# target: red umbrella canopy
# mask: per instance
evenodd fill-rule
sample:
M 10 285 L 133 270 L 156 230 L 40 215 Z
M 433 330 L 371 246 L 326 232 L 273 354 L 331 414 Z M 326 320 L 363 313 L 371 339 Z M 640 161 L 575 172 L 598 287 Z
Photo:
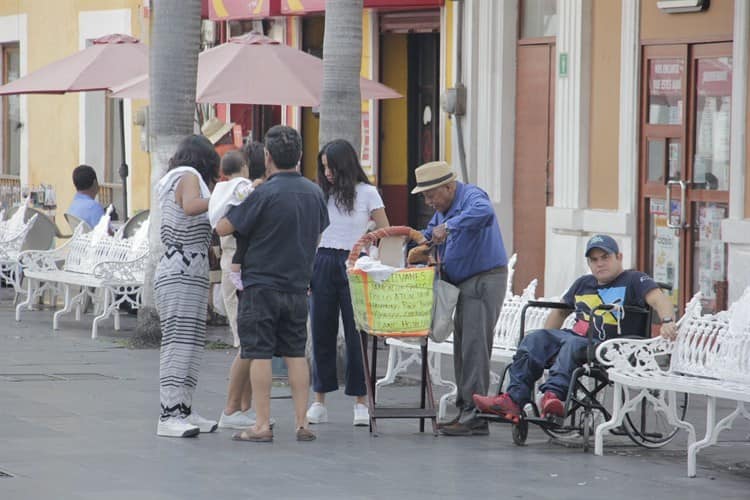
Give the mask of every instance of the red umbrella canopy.
M 323 78 L 323 64 L 321 59 L 257 33 L 251 33 L 232 39 L 228 42 L 200 54 L 197 84 L 197 101 L 208 103 L 232 103 L 306 106 L 317 106 L 320 102 Z M 402 96 L 390 88 L 375 81 L 360 78 L 362 100 L 396 98 Z
M 51 63 L 8 84 L 0 87 L 0 95 L 39 93 L 60 93 L 86 91 L 108 90 L 148 71 L 148 48 L 136 38 L 121 34 L 112 34 L 95 39 L 92 45 L 72 55 Z

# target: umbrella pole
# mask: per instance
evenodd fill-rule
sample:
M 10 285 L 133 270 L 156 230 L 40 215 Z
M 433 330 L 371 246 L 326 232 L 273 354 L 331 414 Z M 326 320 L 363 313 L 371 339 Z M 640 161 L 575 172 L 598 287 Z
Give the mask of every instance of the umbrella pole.
M 127 180 L 129 173 L 129 169 L 126 160 L 125 129 L 124 110 L 124 99 L 119 99 L 120 138 L 121 152 L 122 163 L 119 168 L 119 172 L 122 182 L 123 204 L 123 209 L 122 220 L 127 222 L 128 216 L 128 203 Z

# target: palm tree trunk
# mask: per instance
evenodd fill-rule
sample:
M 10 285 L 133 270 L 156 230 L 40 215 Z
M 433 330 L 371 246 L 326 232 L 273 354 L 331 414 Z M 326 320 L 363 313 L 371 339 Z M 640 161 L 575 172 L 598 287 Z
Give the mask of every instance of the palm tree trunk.
M 150 253 L 136 335 L 134 344 L 144 346 L 158 345 L 161 336 L 158 315 L 155 307 L 153 281 L 157 262 L 162 252 L 159 234 L 161 218 L 156 190 L 156 186 L 166 171 L 169 158 L 174 154 L 179 141 L 194 130 L 195 99 L 198 56 L 200 50 L 201 0 L 156 0 L 154 3 L 150 51 L 150 125 L 151 193 L 150 197 L 151 217 L 149 237 Z
M 325 29 L 323 52 L 324 77 L 320 109 L 320 121 L 319 142 L 321 146 L 334 139 L 342 138 L 348 140 L 354 147 L 356 151 L 360 152 L 361 134 L 361 95 L 359 83 L 362 52 L 362 26 L 363 0 L 326 0 Z

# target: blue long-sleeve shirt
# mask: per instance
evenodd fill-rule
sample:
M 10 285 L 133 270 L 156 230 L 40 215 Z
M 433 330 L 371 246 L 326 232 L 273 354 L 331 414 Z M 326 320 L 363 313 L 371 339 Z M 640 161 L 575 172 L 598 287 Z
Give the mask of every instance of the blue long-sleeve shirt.
M 92 228 L 96 226 L 100 219 L 105 213 L 104 209 L 100 203 L 86 194 L 77 192 L 74 197 L 72 202 L 67 212 L 85 221 Z
M 441 257 L 443 278 L 454 284 L 458 284 L 473 276 L 500 266 L 507 265 L 507 257 L 500 229 L 489 196 L 482 190 L 474 185 L 458 182 L 453 202 L 447 212 L 443 213 L 436 211 L 423 233 L 426 239 L 431 240 L 434 227 L 445 223 L 448 230 L 447 241 L 436 249 Z

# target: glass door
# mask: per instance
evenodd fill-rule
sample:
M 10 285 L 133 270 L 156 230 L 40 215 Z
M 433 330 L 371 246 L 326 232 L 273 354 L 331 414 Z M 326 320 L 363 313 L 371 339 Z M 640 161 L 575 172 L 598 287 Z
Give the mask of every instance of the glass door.
M 726 304 L 726 250 L 720 235 L 721 220 L 728 216 L 729 153 L 729 112 L 731 101 L 731 44 L 711 44 L 644 47 L 642 124 L 641 135 L 640 206 L 642 217 L 640 240 L 640 266 L 657 280 L 671 286 L 675 312 L 679 313 L 694 293 L 701 291 L 704 311 L 721 310 Z
M 686 257 L 690 264 L 690 294 L 701 292 L 704 312 L 712 312 L 725 309 L 727 305 L 727 282 L 726 273 L 727 251 L 726 246 L 721 240 L 721 220 L 728 217 L 729 186 L 730 122 L 732 75 L 732 43 L 699 44 L 691 47 L 691 70 L 694 83 L 691 99 L 691 112 L 694 118 L 691 128 L 691 144 L 689 168 L 689 186 L 685 195 L 688 208 L 687 226 L 690 242 Z
M 687 47 L 683 45 L 644 47 L 643 105 L 642 110 L 641 143 L 640 201 L 642 217 L 640 245 L 641 268 L 659 282 L 667 284 L 672 287 L 671 295 L 676 308 L 680 304 L 685 277 L 681 262 L 685 246 L 683 224 L 685 208 L 681 202 L 682 194 L 686 187 L 684 143 L 687 132 L 685 115 L 687 108 L 685 93 L 687 85 Z

